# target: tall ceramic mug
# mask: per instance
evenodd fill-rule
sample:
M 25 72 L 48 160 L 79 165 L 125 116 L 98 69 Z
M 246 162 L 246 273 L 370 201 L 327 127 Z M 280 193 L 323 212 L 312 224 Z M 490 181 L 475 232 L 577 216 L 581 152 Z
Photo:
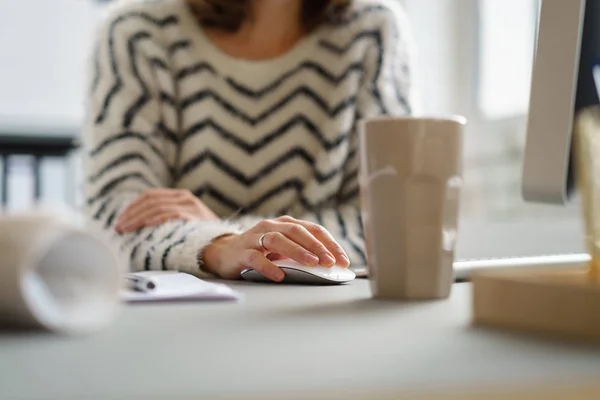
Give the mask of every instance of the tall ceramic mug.
M 0 328 L 39 329 L 66 334 L 90 333 L 105 327 L 114 319 L 119 309 L 124 264 L 106 241 L 88 230 L 83 229 L 58 216 L 32 213 L 18 215 L 0 216 Z
M 462 147 L 465 118 L 458 116 L 447 118 L 397 117 L 384 117 L 365 120 L 361 122 L 359 133 L 361 209 L 365 236 L 369 278 L 373 297 L 386 299 L 434 299 L 447 298 L 450 294 L 454 277 L 453 264 L 458 225 L 462 179 Z

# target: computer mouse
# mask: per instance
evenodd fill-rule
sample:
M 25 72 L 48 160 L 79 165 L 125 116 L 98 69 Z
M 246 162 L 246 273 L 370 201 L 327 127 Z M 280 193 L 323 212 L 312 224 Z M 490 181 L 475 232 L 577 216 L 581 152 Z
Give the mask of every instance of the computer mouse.
M 289 259 L 272 261 L 285 273 L 285 279 L 279 283 L 312 285 L 332 285 L 343 284 L 351 281 L 356 278 L 356 274 L 350 269 L 337 266 L 328 267 L 316 266 L 306 266 Z M 256 282 L 273 282 L 252 268 L 249 268 L 242 271 L 241 278 L 247 281 Z

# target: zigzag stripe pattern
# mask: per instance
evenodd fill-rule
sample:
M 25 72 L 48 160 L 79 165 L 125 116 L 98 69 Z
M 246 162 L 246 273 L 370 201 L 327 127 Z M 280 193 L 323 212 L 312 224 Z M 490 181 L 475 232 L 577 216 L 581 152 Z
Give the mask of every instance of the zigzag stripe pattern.
M 185 244 L 187 239 L 190 234 L 194 233 L 194 229 L 187 229 L 183 230 L 182 236 L 168 244 L 162 253 L 160 258 L 161 260 L 160 262 L 161 270 L 169 270 L 168 260 L 170 255 L 172 251 L 181 246 Z
M 97 182 L 100 179 L 106 174 L 112 170 L 118 168 L 124 164 L 136 160 L 141 162 L 146 165 L 150 165 L 149 161 L 143 154 L 135 152 L 127 152 L 116 158 L 111 160 L 108 164 L 103 167 L 96 173 L 87 177 L 88 181 L 91 183 Z
M 212 185 L 207 184 L 195 189 L 193 192 L 197 197 L 209 196 L 218 200 L 221 204 L 225 205 L 233 212 L 241 210 L 242 215 L 244 214 L 257 212 L 259 208 L 270 200 L 279 196 L 284 192 L 291 191 L 295 193 L 298 201 L 305 211 L 312 212 L 330 204 L 338 198 L 338 193 L 329 194 L 325 193 L 325 198 L 314 200 L 307 198 L 303 191 L 307 184 L 302 180 L 297 178 L 293 178 L 280 183 L 257 198 L 243 203 L 237 202 L 225 194 L 218 188 Z
M 105 197 L 103 201 L 101 203 L 96 212 L 94 213 L 92 218 L 96 220 L 100 220 L 106 211 L 108 207 L 112 200 L 112 198 L 110 197 Z
M 168 167 L 172 168 L 164 157 L 162 151 L 156 145 L 151 142 L 151 138 L 142 133 L 129 131 L 115 134 L 103 140 L 89 151 L 89 157 L 95 157 L 99 155 L 103 152 L 108 152 L 111 146 L 115 146 L 122 145 L 124 140 L 130 139 L 134 139 L 137 144 L 141 144 L 146 147 Z
M 187 77 L 207 71 L 212 75 L 216 75 L 217 73 L 214 67 L 204 61 L 197 63 L 193 65 L 182 69 L 176 73 L 175 78 L 176 80 L 180 81 L 187 78 Z
M 172 56 L 177 52 L 179 51 L 188 49 L 191 45 L 191 42 L 188 40 L 181 40 L 171 44 L 168 48 L 168 53 L 171 57 Z
M 105 229 L 106 229 L 110 228 L 113 224 L 113 223 L 116 218 L 118 211 L 119 210 L 113 210 L 106 220 L 104 225 Z
M 351 38 L 349 42 L 342 46 L 339 46 L 323 38 L 319 43 L 322 48 L 339 56 L 342 56 L 355 46 L 360 41 L 364 39 L 373 39 L 377 50 L 377 57 L 375 70 L 372 81 L 371 88 L 372 94 L 378 104 L 382 114 L 388 114 L 391 112 L 387 108 L 379 91 L 378 82 L 381 72 L 383 57 L 382 38 L 379 30 L 372 30 L 358 33 L 357 35 Z
M 361 18 L 365 18 L 373 14 L 389 14 L 390 8 L 379 5 L 370 5 L 361 9 L 353 11 L 350 15 L 336 21 L 330 21 L 330 25 L 339 26 L 346 26 L 354 23 Z M 410 103 L 406 98 L 399 85 L 394 85 L 397 100 L 405 109 L 407 113 L 411 113 L 411 108 Z M 341 47 L 332 43 L 325 39 L 320 42 L 320 46 L 337 54 L 344 54 L 349 48 Z M 378 64 L 377 72 L 372 81 L 375 83 L 379 74 L 379 70 L 381 66 L 381 61 L 383 52 L 381 35 L 376 39 L 379 55 L 377 64 Z M 392 69 L 395 71 L 400 70 L 403 75 L 407 76 L 411 73 L 406 63 L 400 65 L 396 65 L 400 57 L 396 55 Z M 394 44 L 400 45 L 403 41 L 397 25 L 393 25 L 392 28 L 393 33 L 390 39 Z M 368 36 L 366 32 L 361 32 L 350 41 L 357 42 L 362 36 Z M 378 100 L 380 98 L 378 91 L 374 91 L 373 94 Z
M 366 264 L 366 257 L 364 252 L 360 245 L 358 245 L 355 241 L 351 239 L 348 230 L 347 223 L 344 218 L 340 210 L 336 210 L 336 216 L 339 224 L 342 237 L 345 237 L 352 248 L 360 257 Z
M 101 76 L 99 56 L 99 46 L 100 45 L 96 44 L 95 49 L 92 69 L 93 67 L 93 73 L 92 71 L 93 76 L 92 81 L 90 87 L 90 92 L 92 95 L 95 94 L 99 84 Z
M 250 187 L 254 185 L 259 181 L 263 179 L 267 179 L 269 174 L 286 164 L 296 159 L 302 160 L 311 169 L 314 179 L 320 183 L 324 183 L 339 175 L 342 171 L 342 166 L 337 166 L 325 173 L 318 171 L 315 167 L 315 160 L 313 156 L 303 148 L 298 147 L 294 147 L 281 154 L 280 156 L 268 164 L 265 164 L 256 174 L 249 176 L 224 160 L 217 154 L 209 150 L 207 150 L 195 157 L 184 165 L 181 171 L 180 179 L 184 178 L 195 170 L 204 163 L 211 162 L 222 172 L 244 186 Z
M 162 254 L 161 259 L 161 269 L 167 271 L 169 268 L 167 261 L 171 252 L 178 247 L 184 245 L 186 242 L 188 235 L 183 236 L 183 237 L 172 243 L 166 248 Z
M 89 205 L 91 205 L 98 201 L 102 199 L 113 191 L 117 187 L 125 182 L 130 181 L 134 181 L 138 183 L 143 187 L 147 188 L 151 188 L 155 186 L 148 180 L 148 178 L 141 173 L 136 172 L 134 173 L 129 173 L 121 175 L 116 178 L 112 179 L 108 182 L 103 185 L 95 194 L 87 198 L 86 203 Z
M 163 104 L 166 104 L 174 108 L 178 108 L 178 103 L 176 99 L 172 96 L 169 94 L 163 91 L 164 92 L 160 92 L 159 99 Z
M 130 262 L 134 262 L 134 261 L 141 246 L 146 243 L 153 243 L 154 236 L 156 232 L 155 230 L 150 229 L 149 233 L 135 244 L 132 248 L 130 252 Z
M 275 104 L 255 117 L 248 115 L 246 111 L 235 107 L 231 102 L 212 90 L 202 90 L 190 96 L 182 101 L 181 108 L 184 112 L 189 108 L 211 98 L 216 102 L 234 118 L 239 118 L 252 127 L 255 127 L 266 119 L 277 113 L 295 99 L 303 96 L 311 101 L 325 114 L 332 118 L 336 116 L 341 112 L 354 105 L 355 97 L 352 95 L 336 104 L 330 105 L 311 88 L 307 86 L 303 85 L 298 87 Z
M 111 68 L 111 72 L 115 80 L 114 84 L 106 97 L 102 108 L 96 118 L 96 124 L 101 124 L 105 119 L 111 102 L 114 97 L 123 87 L 123 81 L 118 64 L 119 62 L 116 53 L 115 43 L 116 39 L 115 37 L 117 29 L 120 25 L 125 23 L 133 19 L 142 19 L 146 22 L 151 24 L 157 27 L 162 28 L 178 23 L 178 19 L 174 14 L 160 19 L 155 18 L 147 13 L 135 12 L 131 12 L 120 16 L 111 23 L 109 30 L 108 38 L 109 56 Z
M 128 51 L 131 62 L 131 69 L 134 76 L 142 90 L 142 94 L 140 96 L 129 109 L 125 112 L 122 125 L 125 129 L 129 129 L 135 116 L 143 106 L 149 102 L 151 98 L 149 90 L 144 79 L 141 78 L 137 62 L 136 45 L 141 41 L 147 40 L 151 38 L 151 33 L 144 31 L 136 33 L 129 38 L 128 43 Z
M 154 252 L 156 247 L 171 239 L 180 229 L 182 225 L 178 223 L 171 231 L 166 234 L 166 236 L 161 239 L 157 242 L 153 243 L 146 253 L 144 264 L 144 270 L 151 270 L 151 266 L 152 256 Z
M 339 56 L 343 55 L 355 47 L 358 42 L 365 39 L 373 39 L 375 42 L 379 51 L 377 52 L 381 52 L 382 39 L 381 38 L 381 32 L 378 30 L 370 30 L 366 31 L 363 31 L 350 38 L 350 39 L 347 43 L 343 45 L 339 45 L 334 43 L 327 39 L 321 39 L 318 44 L 324 49 L 333 53 Z M 378 63 L 378 70 L 380 67 L 380 63 Z
M 172 130 L 162 121 L 161 121 L 156 125 L 157 131 L 158 133 L 171 142 L 176 145 L 179 145 L 179 141 L 180 141 L 178 134 Z
M 363 67 L 361 62 L 356 62 L 349 65 L 341 74 L 337 75 L 330 72 L 324 67 L 314 61 L 305 61 L 298 66 L 287 72 L 266 86 L 257 90 L 253 90 L 230 77 L 225 80 L 231 87 L 241 94 L 251 98 L 257 99 L 261 98 L 275 90 L 286 81 L 291 78 L 306 70 L 314 72 L 333 86 L 338 85 L 353 73 L 357 73 L 362 74 Z
M 216 225 L 170 221 L 155 227 L 147 227 L 124 236 L 122 244 L 134 269 L 194 269 L 199 244 L 208 243 L 217 234 L 230 232 L 229 223 L 285 213 L 321 224 L 333 234 L 355 263 L 365 263 L 363 231 L 359 207 L 357 124 L 364 117 L 410 113 L 409 92 L 411 66 L 404 56 L 403 29 L 394 23 L 398 9 L 393 0 L 355 0 L 347 14 L 311 34 L 315 36 L 301 44 L 306 47 L 285 54 L 273 61 L 247 61 L 231 58 L 231 63 L 221 62 L 227 58 L 200 35 L 193 15 L 177 1 L 125 2 L 121 11 L 109 19 L 98 49 L 91 82 L 94 99 L 88 133 L 94 135 L 93 146 L 86 155 L 90 169 L 86 177 L 86 203 L 92 217 L 109 229 L 127 203 L 148 188 L 171 187 L 189 190 L 222 218 Z
M 302 127 L 314 138 L 320 143 L 324 150 L 331 151 L 347 141 L 350 132 L 344 132 L 329 140 L 314 123 L 303 114 L 297 114 L 287 121 L 281 126 L 271 131 L 265 133 L 257 143 L 249 143 L 242 137 L 226 129 L 211 118 L 197 122 L 184 133 L 182 141 L 184 143 L 190 139 L 207 133 L 212 129 L 222 138 L 230 142 L 238 148 L 249 154 L 254 154 L 269 145 L 274 141 L 284 139 L 286 135 L 298 133 L 293 131 L 296 128 Z
M 167 62 L 161 58 L 154 56 L 153 56 L 149 58 L 149 60 L 150 64 L 155 68 L 165 70 L 163 71 L 169 72 L 169 67 Z
M 328 21 L 328 25 L 333 26 L 340 26 L 345 27 L 355 22 L 360 18 L 365 18 L 368 14 L 379 13 L 388 13 L 390 12 L 389 8 L 381 5 L 368 5 L 368 6 L 354 10 L 338 19 Z
M 306 61 L 284 73 L 265 86 L 259 89 L 253 89 L 230 76 L 226 77 L 225 81 L 232 90 L 236 91 L 240 95 L 255 99 L 259 99 L 269 94 L 275 90 L 289 79 L 305 71 L 311 71 L 333 86 L 338 85 L 352 74 L 355 73 L 362 75 L 363 69 L 362 63 L 356 62 L 349 65 L 344 71 L 337 75 L 327 70 L 325 67 L 314 61 Z M 207 72 L 214 76 L 218 75 L 216 68 L 207 62 L 203 61 L 182 69 L 175 74 L 175 79 L 180 81 L 200 73 Z

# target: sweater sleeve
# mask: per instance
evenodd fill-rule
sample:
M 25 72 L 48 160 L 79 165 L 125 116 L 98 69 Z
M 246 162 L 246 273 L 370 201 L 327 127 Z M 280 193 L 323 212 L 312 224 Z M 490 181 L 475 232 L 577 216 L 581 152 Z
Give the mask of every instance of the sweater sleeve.
M 358 177 L 359 167 L 358 140 L 358 123 L 361 119 L 381 115 L 401 116 L 413 113 L 416 100 L 413 84 L 415 63 L 414 44 L 408 19 L 401 5 L 394 1 L 382 9 L 378 8 L 371 14 L 366 13 L 365 18 L 370 19 L 372 25 L 377 25 L 374 35 L 364 35 L 364 31 L 356 32 L 357 37 L 363 36 L 370 37 L 376 45 L 370 47 L 370 51 L 364 61 L 364 80 L 357 97 L 357 112 L 353 130 L 350 135 L 348 155 L 343 168 L 343 178 L 335 206 L 305 213 L 297 218 L 317 223 L 325 227 L 345 250 L 349 257 L 352 265 L 366 265 L 365 245 L 361 214 Z M 258 222 L 259 218 L 245 217 L 239 221 L 246 227 Z
M 114 229 L 117 217 L 128 204 L 148 189 L 172 186 L 178 149 L 178 115 L 174 99 L 175 87 L 170 69 L 168 54 L 169 43 L 162 43 L 163 31 L 177 22 L 177 18 L 169 15 L 158 17 L 141 12 L 128 12 L 108 19 L 99 30 L 95 47 L 84 130 L 85 198 L 85 212 L 93 227 L 99 228 L 129 262 L 131 270 L 178 270 L 202 275 L 197 263 L 197 254 L 210 240 L 221 234 L 238 232 L 238 228 L 228 221 L 206 222 L 170 221 L 156 227 L 144 228 L 129 234 L 117 234 Z

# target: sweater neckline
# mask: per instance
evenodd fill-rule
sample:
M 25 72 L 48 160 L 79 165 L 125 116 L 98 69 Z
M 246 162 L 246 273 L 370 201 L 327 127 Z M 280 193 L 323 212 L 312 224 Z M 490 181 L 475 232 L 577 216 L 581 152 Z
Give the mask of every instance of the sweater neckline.
M 254 73 L 265 73 L 265 71 L 280 70 L 285 70 L 297 66 L 298 60 L 308 53 L 310 48 L 317 39 L 316 31 L 306 35 L 287 51 L 279 56 L 261 60 L 253 60 L 240 57 L 236 57 L 226 52 L 216 45 L 201 26 L 196 20 L 193 14 L 183 0 L 177 2 L 181 9 L 181 14 L 186 28 L 190 30 L 190 39 L 196 44 L 198 49 L 203 52 L 204 56 L 218 63 L 220 71 L 226 70 L 230 68 L 248 70 Z

